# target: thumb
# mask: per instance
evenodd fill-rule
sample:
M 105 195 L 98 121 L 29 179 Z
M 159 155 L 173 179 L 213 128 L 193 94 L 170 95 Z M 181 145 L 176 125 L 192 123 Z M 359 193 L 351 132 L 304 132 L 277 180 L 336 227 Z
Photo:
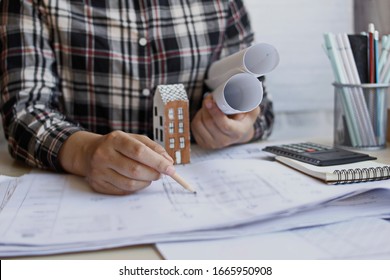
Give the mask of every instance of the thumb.
M 246 114 L 244 113 L 239 113 L 232 116 L 233 121 L 234 120 L 239 121 L 243 120 L 246 116 Z

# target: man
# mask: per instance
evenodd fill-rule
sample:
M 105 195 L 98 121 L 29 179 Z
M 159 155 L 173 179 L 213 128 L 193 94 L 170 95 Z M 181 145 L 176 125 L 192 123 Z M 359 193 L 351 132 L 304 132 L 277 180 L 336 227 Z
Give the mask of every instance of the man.
M 207 90 L 204 85 L 208 67 L 214 61 L 249 46 L 254 41 L 248 16 L 242 1 L 188 1 L 166 0 L 141 1 L 119 0 L 58 0 L 54 1 L 26 0 L 3 0 L 1 4 L 1 109 L 5 133 L 12 156 L 32 166 L 77 174 L 85 177 L 93 189 L 99 192 L 113 194 L 127 194 L 144 188 L 163 174 L 171 175 L 175 172 L 171 159 L 163 148 L 149 138 L 152 134 L 152 110 L 153 92 L 158 84 L 183 83 L 189 96 L 192 134 L 195 141 L 201 146 L 207 148 L 218 148 L 267 137 L 271 130 L 273 119 L 272 105 L 266 94 L 260 107 L 248 113 L 228 117 L 221 112 L 209 96 L 203 100 L 203 95 Z

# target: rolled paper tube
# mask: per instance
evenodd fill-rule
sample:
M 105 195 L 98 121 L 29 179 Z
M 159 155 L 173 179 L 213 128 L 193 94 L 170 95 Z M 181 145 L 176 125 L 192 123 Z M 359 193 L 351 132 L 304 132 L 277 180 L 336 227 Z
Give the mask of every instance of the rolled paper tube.
M 262 83 L 254 76 L 250 74 L 245 73 L 241 73 L 233 76 L 227 81 L 212 92 L 213 99 L 214 99 L 218 107 L 227 115 L 232 114 L 242 113 L 251 111 L 261 104 L 263 96 L 263 90 Z
M 215 89 L 234 75 L 240 73 L 247 73 L 259 77 L 272 71 L 279 63 L 279 54 L 275 47 L 269 44 L 263 43 L 259 43 L 238 52 L 213 63 L 210 67 L 206 83 L 211 89 Z

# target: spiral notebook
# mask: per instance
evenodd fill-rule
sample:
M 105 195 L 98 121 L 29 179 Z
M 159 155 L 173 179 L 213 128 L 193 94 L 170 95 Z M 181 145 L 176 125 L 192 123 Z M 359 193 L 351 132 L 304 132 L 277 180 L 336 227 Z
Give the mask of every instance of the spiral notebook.
M 280 162 L 303 173 L 324 181 L 330 184 L 341 184 L 363 182 L 390 179 L 390 165 L 383 164 L 376 161 L 368 161 L 323 167 L 324 166 L 317 166 L 306 163 L 282 156 L 276 156 L 275 159 Z

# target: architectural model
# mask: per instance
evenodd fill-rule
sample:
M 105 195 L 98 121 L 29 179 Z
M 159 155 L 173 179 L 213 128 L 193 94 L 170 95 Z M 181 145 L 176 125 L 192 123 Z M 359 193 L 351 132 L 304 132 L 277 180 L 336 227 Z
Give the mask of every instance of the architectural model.
M 154 96 L 154 115 L 153 119 L 154 135 L 154 140 L 165 148 L 168 153 L 174 160 L 176 164 L 185 164 L 190 162 L 190 136 L 189 113 L 189 104 L 187 94 L 183 84 L 173 84 L 169 85 L 159 85 Z

